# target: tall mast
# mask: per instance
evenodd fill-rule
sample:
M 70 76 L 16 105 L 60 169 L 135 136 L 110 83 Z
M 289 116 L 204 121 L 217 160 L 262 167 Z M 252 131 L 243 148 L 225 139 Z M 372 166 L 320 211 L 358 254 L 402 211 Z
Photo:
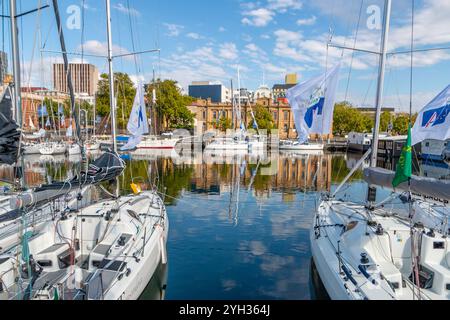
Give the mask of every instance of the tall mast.
M 19 127 L 22 127 L 22 123 L 21 96 L 21 83 L 20 62 L 20 58 L 18 38 L 18 30 L 16 16 L 17 15 L 16 8 L 16 0 L 10 0 L 10 17 L 12 38 L 12 58 L 13 68 L 14 88 L 14 117 Z
M 242 123 L 241 106 L 241 90 L 240 73 L 240 68 L 239 65 L 237 69 L 238 85 L 238 120 L 239 126 L 240 128 Z
M 231 78 L 231 94 L 232 112 L 232 128 L 234 131 L 235 127 L 235 105 L 234 92 L 233 81 Z
M 373 136 L 372 154 L 371 161 L 371 167 L 376 167 L 377 165 L 378 145 L 379 141 L 379 134 L 381 117 L 381 113 L 383 101 L 385 75 L 387 55 L 387 48 L 389 37 L 390 22 L 391 12 L 391 0 L 385 0 L 384 21 L 384 26 L 382 32 L 380 62 L 378 80 L 376 102 L 376 111 L 375 126 Z M 369 187 L 369 194 L 368 198 L 369 202 L 375 201 L 376 193 L 376 189 Z
M 72 126 L 72 117 L 75 116 L 76 130 L 76 137 L 79 142 L 81 139 L 81 131 L 79 114 L 76 110 L 76 105 L 74 89 L 72 81 L 72 76 L 70 67 L 66 48 L 64 35 L 62 27 L 61 18 L 59 10 L 58 2 L 57 0 L 53 0 L 53 6 L 56 20 L 62 53 L 64 64 L 65 75 L 67 78 L 67 84 L 69 91 L 71 107 L 71 113 L 70 120 Z
M 107 22 L 108 51 L 109 78 L 110 88 L 110 97 L 111 119 L 111 126 L 113 141 L 113 146 L 114 152 L 118 151 L 117 147 L 116 128 L 116 103 L 114 93 L 115 92 L 114 87 L 113 59 L 112 46 L 111 22 L 111 17 L 110 0 L 106 0 Z

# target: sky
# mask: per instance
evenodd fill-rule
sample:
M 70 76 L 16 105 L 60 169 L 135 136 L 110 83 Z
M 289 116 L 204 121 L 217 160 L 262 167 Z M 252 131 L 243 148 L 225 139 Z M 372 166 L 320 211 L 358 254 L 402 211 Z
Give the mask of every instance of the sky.
M 158 78 L 176 80 L 185 90 L 192 81 L 219 81 L 228 87 L 232 78 L 237 85 L 237 71 L 239 66 L 242 87 L 254 90 L 263 84 L 283 83 L 285 73 L 297 73 L 300 81 L 305 81 L 322 73 L 334 64 L 342 63 L 337 99 L 349 101 L 358 106 L 374 106 L 378 67 L 378 54 L 327 47 L 327 42 L 343 46 L 376 52 L 380 51 L 382 17 L 384 10 L 384 0 L 261 0 L 257 1 L 243 0 L 111 0 L 114 55 L 160 48 L 160 53 L 151 53 L 114 59 L 114 70 L 129 73 L 133 80 L 151 81 L 154 69 Z M 59 6 L 63 21 L 68 51 L 86 56 L 70 55 L 71 62 L 88 62 L 96 65 L 101 72 L 107 72 L 106 49 L 106 21 L 105 0 L 59 0 Z M 60 51 L 53 8 L 51 7 L 21 18 L 19 22 L 21 47 L 22 81 L 24 85 L 52 87 L 51 64 L 61 61 L 61 55 L 50 51 Z M 413 73 L 413 110 L 418 111 L 450 83 L 450 49 L 415 53 Z M 450 46 L 450 0 L 414 0 L 414 49 L 423 49 Z M 410 91 L 410 54 L 390 54 L 387 62 L 384 105 L 402 111 L 409 111 Z M 394 0 L 388 46 L 389 53 L 408 51 L 411 46 L 412 0 Z M 52 2 L 46 0 L 17 0 L 19 13 Z M 9 20 L 3 19 L 3 50 L 10 52 L 10 35 Z M 7 5 L 4 12 L 10 11 Z

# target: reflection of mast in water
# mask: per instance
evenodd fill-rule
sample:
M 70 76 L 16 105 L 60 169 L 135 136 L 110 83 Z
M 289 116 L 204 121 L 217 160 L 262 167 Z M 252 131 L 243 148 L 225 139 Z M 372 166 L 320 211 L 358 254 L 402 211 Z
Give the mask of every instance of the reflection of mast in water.
M 230 194 L 229 215 L 230 220 L 234 220 L 234 225 L 236 226 L 238 225 L 239 217 L 240 194 L 240 187 L 241 177 L 245 172 L 246 166 L 247 164 L 245 158 L 242 162 L 240 161 L 237 163 L 241 163 L 241 167 L 235 166 L 232 171 L 232 177 Z M 236 194 L 235 206 L 235 210 L 233 215 L 233 201 Z M 241 156 L 236 156 L 240 160 L 242 160 Z M 238 171 L 237 173 L 234 171 Z

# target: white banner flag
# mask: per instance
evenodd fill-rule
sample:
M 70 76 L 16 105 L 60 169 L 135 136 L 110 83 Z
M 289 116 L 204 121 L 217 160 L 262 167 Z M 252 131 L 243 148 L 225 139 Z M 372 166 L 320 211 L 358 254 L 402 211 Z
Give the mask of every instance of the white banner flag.
M 302 83 L 288 90 L 286 95 L 291 107 L 294 117 L 295 125 L 298 133 L 299 143 L 307 143 L 309 134 L 320 134 L 322 135 L 331 133 L 336 95 L 336 88 L 338 83 L 340 63 L 326 73 L 314 79 Z
M 412 130 L 412 144 L 413 146 L 427 139 L 440 140 L 444 141 L 450 138 L 450 119 L 449 115 L 450 111 L 450 85 L 445 89 L 424 108 L 419 114 L 415 124 Z
M 125 146 L 121 148 L 121 151 L 126 151 L 135 149 L 138 144 L 142 141 L 142 136 L 149 133 L 149 125 L 146 113 L 146 109 L 144 97 L 144 88 L 142 84 L 138 82 L 136 94 L 133 106 L 127 128 L 131 136 L 128 142 Z
M 149 127 L 146 113 L 146 109 L 144 97 L 144 89 L 142 84 L 138 83 L 137 89 L 132 111 L 131 112 L 130 117 L 127 128 L 130 133 L 134 136 L 141 136 L 149 133 Z

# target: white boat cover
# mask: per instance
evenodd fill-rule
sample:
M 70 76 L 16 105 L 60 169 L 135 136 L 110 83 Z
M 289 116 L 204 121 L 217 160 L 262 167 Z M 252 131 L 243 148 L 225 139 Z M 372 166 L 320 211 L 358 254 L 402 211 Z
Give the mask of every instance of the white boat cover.
M 450 201 L 450 180 L 439 180 L 431 178 L 421 177 L 413 175 L 411 179 L 411 186 L 409 187 L 407 181 L 394 190 L 399 191 L 407 191 L 411 190 L 411 193 L 432 198 L 446 201 Z M 395 176 L 395 172 L 380 168 L 368 168 L 364 170 L 364 180 L 370 184 L 393 189 L 392 182 Z

